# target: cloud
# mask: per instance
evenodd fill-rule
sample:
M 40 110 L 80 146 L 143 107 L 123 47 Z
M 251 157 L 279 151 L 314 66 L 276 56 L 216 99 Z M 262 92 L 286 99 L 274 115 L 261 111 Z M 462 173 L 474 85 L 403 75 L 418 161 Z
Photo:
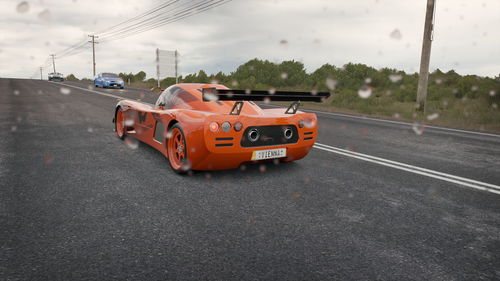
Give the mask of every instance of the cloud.
M 119 40 L 96 44 L 97 71 L 136 72 L 143 70 L 152 78 L 155 73 L 155 49 L 179 50 L 181 57 L 180 71 L 187 74 L 203 68 L 210 73 L 234 71 L 239 64 L 256 57 L 277 62 L 289 59 L 301 60 L 310 72 L 325 63 L 340 65 L 350 62 L 357 62 L 379 67 L 388 67 L 418 72 L 426 1 L 377 0 L 366 1 L 302 0 L 233 0 L 227 4 L 154 30 Z M 28 1 L 30 8 L 26 13 L 17 13 L 16 8 L 21 1 L 7 0 L 0 3 L 0 77 L 28 77 L 34 74 L 39 66 L 46 63 L 49 54 L 58 52 L 85 39 L 88 34 L 93 34 L 132 17 L 165 1 L 142 2 L 118 0 L 96 1 Z M 444 70 L 455 69 L 458 73 L 497 76 L 500 71 L 500 35 L 498 30 L 500 3 L 494 0 L 468 1 L 441 0 L 437 2 L 434 37 L 430 68 Z M 73 73 L 79 77 L 92 77 L 91 49 L 76 55 L 56 60 L 57 70 L 66 74 Z M 46 10 L 50 17 L 39 17 Z M 397 29 L 401 37 L 391 35 Z

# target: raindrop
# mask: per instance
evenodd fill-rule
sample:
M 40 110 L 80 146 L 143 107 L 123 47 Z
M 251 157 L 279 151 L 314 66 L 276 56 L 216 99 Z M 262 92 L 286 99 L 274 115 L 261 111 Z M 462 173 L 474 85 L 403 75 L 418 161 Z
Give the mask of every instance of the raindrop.
M 366 85 L 365 85 L 358 90 L 358 94 L 360 97 L 365 99 L 370 97 L 372 94 L 372 88 Z
M 278 159 L 274 159 L 273 162 L 274 165 L 279 165 L 280 164 L 280 160 Z
M 440 116 L 439 115 L 438 113 L 433 113 L 427 116 L 427 120 L 431 121 L 436 119 Z
M 245 90 L 245 94 L 247 95 L 251 94 L 251 90 L 247 88 Z
M 172 131 L 168 131 L 165 136 L 167 139 L 173 138 L 172 137 Z
M 397 40 L 401 40 L 402 38 L 402 34 L 399 29 L 394 29 L 390 34 L 390 38 Z
M 145 98 L 145 93 L 143 92 L 141 92 L 139 96 L 140 100 L 141 99 Z
M 365 79 L 365 83 L 368 84 L 372 82 L 372 79 L 368 77 L 368 78 Z
M 137 149 L 139 145 L 139 141 L 136 139 L 132 137 L 126 137 L 124 142 L 125 142 L 126 145 L 131 149 Z
M 492 103 L 492 107 L 495 109 L 499 108 L 497 107 L 499 106 L 495 103 Z
M 477 91 L 479 87 L 476 85 L 475 85 L 471 87 L 471 91 Z
M 281 79 L 287 79 L 288 77 L 288 73 L 284 72 L 283 71 L 280 75 Z
M 269 97 L 265 97 L 263 100 L 265 104 L 269 104 L 270 102 L 270 98 Z
M 240 168 L 241 171 L 245 171 L 246 169 L 246 165 L 241 165 Z
M 213 85 L 218 84 L 218 80 L 214 79 L 213 79 L 209 82 Z
M 130 119 L 128 119 L 124 121 L 124 125 L 129 127 L 134 125 L 134 120 Z
M 416 134 L 418 135 L 422 135 L 425 129 L 425 125 L 420 124 L 416 122 L 414 124 L 413 122 L 412 128 L 415 133 Z
M 398 118 L 399 119 L 400 118 L 400 114 L 398 113 L 394 113 L 393 116 L 394 118 Z
M 237 80 L 233 80 L 232 79 L 231 84 L 233 87 L 237 87 L 239 84 Z
M 266 172 L 266 166 L 263 164 L 262 163 L 259 167 L 259 171 L 262 173 Z
M 274 88 L 270 88 L 268 91 L 268 92 L 270 95 L 274 95 L 276 91 L 276 89 Z
M 30 7 L 28 2 L 27 1 L 23 1 L 21 2 L 17 5 L 16 9 L 18 13 L 25 13 L 29 11 Z
M 11 128 L 11 130 L 12 132 L 17 131 L 17 126 L 15 125 L 14 124 Z
M 92 133 L 93 133 L 93 128 L 89 127 L 87 128 L 87 132 Z
M 18 96 L 20 93 L 20 91 L 18 90 L 14 90 L 13 94 L 14 92 L 14 95 Z
M 318 90 L 316 89 L 312 89 L 311 91 L 311 95 L 316 96 L 318 94 Z
M 62 87 L 60 89 L 60 93 L 64 95 L 69 95 L 71 92 L 72 91 L 68 88 Z
M 20 122 L 24 119 L 20 116 L 17 116 L 16 119 L 17 122 Z
M 51 20 L 51 14 L 49 10 L 47 9 L 44 10 L 38 14 L 38 17 L 39 19 L 47 22 Z
M 496 92 L 494 90 L 490 90 L 489 95 L 492 97 L 496 95 Z
M 315 125 L 315 121 L 313 120 L 305 120 L 304 122 L 304 126 L 307 128 L 313 128 Z
M 438 78 L 436 80 L 435 78 L 435 83 L 439 85 L 442 84 L 442 79 Z
M 326 78 L 326 79 L 325 83 L 328 89 L 333 91 L 334 90 L 335 90 L 337 84 L 337 80 L 334 79 L 330 77 Z
M 190 151 L 193 153 L 196 152 L 196 147 L 191 147 Z M 167 134 L 168 136 L 168 133 Z M 171 136 L 170 135 L 170 137 L 171 137 Z
M 190 171 L 191 167 L 191 164 L 189 160 L 185 158 L 182 163 L 181 168 L 182 171 Z
M 282 41 L 281 39 L 279 43 L 282 45 L 287 45 L 288 43 L 288 41 L 284 39 L 282 39 Z
M 204 93 L 204 98 L 208 100 L 209 101 L 218 101 L 218 96 L 213 93 L 206 92 L 208 93 Z
M 86 87 L 90 90 L 93 90 L 94 87 L 91 85 L 90 85 Z
M 403 78 L 401 74 L 392 74 L 390 75 L 389 76 L 389 80 L 394 83 L 399 82 Z
M 43 94 L 42 90 L 39 90 L 37 91 L 38 95 L 42 95 Z

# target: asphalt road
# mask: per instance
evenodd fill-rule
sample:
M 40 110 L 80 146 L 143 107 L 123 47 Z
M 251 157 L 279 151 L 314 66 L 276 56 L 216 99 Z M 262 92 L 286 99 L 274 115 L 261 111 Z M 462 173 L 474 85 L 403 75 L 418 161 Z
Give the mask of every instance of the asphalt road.
M 500 280 L 500 194 L 493 193 L 494 187 L 500 185 L 500 136 L 426 128 L 420 136 L 408 125 L 319 113 L 320 134 L 317 147 L 301 161 L 283 164 L 248 165 L 239 169 L 182 176 L 173 173 L 163 155 L 146 145 L 128 145 L 116 138 L 111 121 L 116 100 L 112 95 L 154 102 L 156 95 L 139 89 L 116 90 L 87 88 L 88 84 L 66 82 L 62 84 L 36 80 L 0 79 L 0 280 L 376 280 Z M 351 151 L 386 160 L 369 161 Z M 414 168 L 401 168 L 401 163 L 427 169 L 426 173 Z M 491 189 L 479 190 L 470 186 L 490 184 Z M 436 172 L 446 173 L 444 177 L 429 176 Z M 333 152 L 344 148 L 348 153 Z

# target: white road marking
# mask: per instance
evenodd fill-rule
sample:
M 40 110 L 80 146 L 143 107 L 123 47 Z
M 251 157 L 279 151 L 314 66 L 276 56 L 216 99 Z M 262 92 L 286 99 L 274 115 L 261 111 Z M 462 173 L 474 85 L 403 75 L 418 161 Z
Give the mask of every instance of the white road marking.
M 370 117 L 362 116 L 358 116 L 354 115 L 337 113 L 305 109 L 301 109 L 301 111 L 336 116 L 344 117 L 349 118 L 367 120 L 381 122 L 389 123 L 407 126 L 412 127 L 414 123 L 409 123 L 407 122 L 390 120 L 374 118 Z M 457 129 L 443 127 L 428 125 L 423 125 L 426 129 L 430 128 L 431 129 L 448 131 L 471 134 L 487 136 L 496 137 L 500 138 L 500 134 L 488 133 L 472 131 Z M 279 106 L 266 104 L 265 106 L 278 107 L 283 107 Z
M 500 186 L 465 178 L 432 170 L 411 165 L 382 158 L 360 153 L 350 151 L 318 143 L 315 143 L 314 148 L 338 154 L 362 160 L 405 171 L 434 178 L 453 183 L 477 189 L 491 192 L 496 194 L 500 194 Z
M 496 194 L 500 194 L 500 186 L 452 175 L 427 169 L 390 160 L 342 149 L 323 144 L 317 143 L 313 146 L 318 149 L 354 158 L 378 164 L 417 174 L 418 174 L 434 178 L 461 185 L 477 189 L 491 192 Z M 123 97 L 84 88 L 78 87 L 72 85 L 64 84 L 66 86 L 90 92 L 101 95 L 120 99 L 124 99 Z M 394 123 L 398 121 L 390 121 Z M 379 121 L 379 119 L 373 119 Z M 400 122 L 404 124 L 408 123 Z
M 67 84 L 61 83 L 62 85 L 78 89 L 83 90 L 94 93 L 105 96 L 112 97 L 118 99 L 124 99 L 126 98 L 115 95 L 101 92 L 93 90 L 87 88 L 83 88 Z

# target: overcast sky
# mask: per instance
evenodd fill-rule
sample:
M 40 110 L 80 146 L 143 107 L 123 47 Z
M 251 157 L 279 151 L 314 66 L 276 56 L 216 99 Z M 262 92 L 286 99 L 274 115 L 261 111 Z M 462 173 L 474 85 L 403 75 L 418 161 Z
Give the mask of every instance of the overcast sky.
M 143 69 L 150 78 L 155 75 L 155 49 L 178 50 L 181 55 L 180 68 L 182 75 L 204 69 L 210 73 L 234 71 L 239 65 L 253 58 L 267 59 L 276 62 L 293 59 L 304 63 L 308 71 L 313 71 L 323 64 L 328 63 L 340 66 L 349 62 L 363 63 L 377 68 L 390 67 L 412 72 L 418 71 L 425 12 L 426 0 L 360 0 L 356 1 L 324 0 L 233 0 L 227 4 L 183 20 L 131 37 L 96 45 L 97 72 L 137 72 Z M 0 0 L 0 77 L 15 77 L 28 78 L 36 74 L 38 67 L 44 64 L 49 54 L 56 53 L 84 39 L 89 34 L 98 32 L 141 13 L 165 1 L 108 0 L 104 1 L 76 0 L 30 0 L 27 5 L 18 6 L 23 0 Z M 444 71 L 454 69 L 461 74 L 474 74 L 493 77 L 500 74 L 500 0 L 463 1 L 453 0 L 437 0 L 434 37 L 431 59 L 431 70 L 438 68 Z M 57 71 L 67 74 L 73 73 L 78 77 L 92 77 L 92 54 L 90 48 L 79 54 L 56 60 Z

